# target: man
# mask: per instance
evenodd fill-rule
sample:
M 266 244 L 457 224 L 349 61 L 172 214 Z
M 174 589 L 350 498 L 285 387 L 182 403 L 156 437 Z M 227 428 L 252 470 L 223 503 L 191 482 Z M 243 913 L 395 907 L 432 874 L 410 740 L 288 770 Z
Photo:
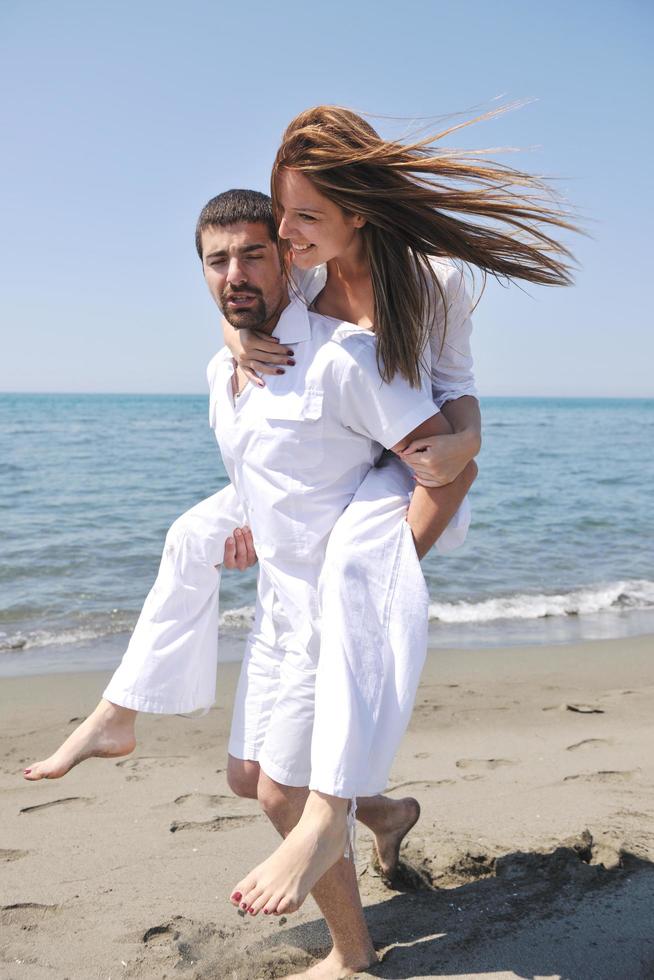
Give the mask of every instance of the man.
M 254 762 L 261 804 L 286 840 L 279 850 L 236 889 L 232 900 L 253 912 L 283 912 L 297 908 L 311 887 L 334 938 L 333 969 L 360 969 L 375 959 L 361 911 L 352 862 L 341 858 L 345 841 L 348 798 L 318 789 L 306 796 L 318 736 L 313 725 L 315 674 L 318 664 L 319 634 L 318 584 L 330 531 L 383 447 L 399 450 L 415 438 L 443 432 L 428 387 L 416 392 L 400 377 L 382 386 L 377 368 L 374 334 L 308 312 L 303 304 L 290 299 L 278 277 L 275 247 L 261 224 L 225 220 L 223 196 L 207 206 L 215 209 L 215 220 L 201 234 L 204 274 L 212 296 L 234 327 L 249 326 L 273 334 L 295 351 L 295 370 L 270 380 L 265 389 L 250 386 L 226 349 L 209 365 L 212 421 L 228 473 L 243 505 L 261 563 L 258 631 L 271 635 L 267 642 L 251 645 L 243 667 L 230 746 L 232 768 L 242 759 L 244 777 Z M 412 505 L 415 545 L 404 521 L 399 525 L 397 548 L 405 589 L 419 591 L 421 578 L 417 556 L 429 550 L 450 517 L 436 501 L 443 493 L 417 486 Z M 468 486 L 469 474 L 458 488 L 457 505 Z M 416 619 L 426 623 L 425 606 L 416 609 Z
M 329 533 L 384 447 L 400 449 L 414 438 L 442 432 L 429 390 L 416 391 L 400 378 L 381 385 L 372 334 L 311 313 L 289 296 L 280 269 L 269 202 L 263 194 L 235 191 L 215 197 L 202 211 L 197 232 L 209 292 L 232 324 L 274 333 L 295 350 L 296 368 L 260 389 L 248 385 L 225 348 L 209 365 L 211 419 L 233 485 L 194 508 L 170 529 L 158 579 L 147 600 L 125 658 L 105 692 L 105 701 L 51 759 L 32 768 L 31 778 L 58 776 L 87 755 L 121 755 L 132 748 L 135 710 L 188 711 L 213 701 L 220 565 L 235 527 L 250 524 L 260 563 L 256 621 L 246 652 L 234 713 L 228 773 L 230 785 L 240 795 L 257 797 L 286 842 L 256 873 L 246 892 L 232 898 L 252 911 L 281 912 L 298 907 L 311 888 L 335 940 L 330 965 L 335 975 L 367 966 L 375 958 L 361 910 L 352 861 L 343 858 L 349 796 L 332 795 L 331 787 L 308 794 L 319 634 L 318 584 Z M 416 544 L 403 520 L 392 543 L 407 584 L 422 592 L 416 622 L 426 621 L 426 595 L 417 556 L 426 553 L 449 520 L 474 477 L 474 467 L 449 489 L 417 487 L 410 509 Z M 386 819 L 392 801 L 359 799 L 359 813 L 382 841 L 387 829 L 398 847 L 403 823 Z M 443 507 L 443 490 L 451 494 Z

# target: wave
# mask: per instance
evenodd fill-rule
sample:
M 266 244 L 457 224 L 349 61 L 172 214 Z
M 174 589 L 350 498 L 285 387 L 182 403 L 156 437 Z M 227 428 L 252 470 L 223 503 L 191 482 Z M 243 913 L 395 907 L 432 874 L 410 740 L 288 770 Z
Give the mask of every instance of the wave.
M 451 624 L 482 623 L 504 619 L 523 620 L 562 616 L 580 616 L 604 612 L 654 608 L 654 582 L 647 580 L 625 580 L 553 594 L 535 593 L 517 593 L 474 602 L 462 601 L 447 603 L 431 603 L 429 607 L 429 620 Z
M 609 611 L 654 609 L 654 582 L 647 580 L 625 580 L 558 593 L 517 593 L 476 601 L 458 601 L 429 604 L 429 621 L 447 624 L 466 624 L 487 623 L 499 620 L 532 620 L 551 617 L 581 616 Z M 120 634 L 129 635 L 136 618 L 122 613 L 108 621 L 106 615 L 99 616 L 98 621 L 72 626 L 30 629 L 12 632 L 0 632 L 0 652 L 17 653 L 34 648 L 90 643 Z M 219 622 L 220 628 L 231 634 L 242 634 L 250 629 L 254 621 L 255 606 L 245 606 L 223 610 Z

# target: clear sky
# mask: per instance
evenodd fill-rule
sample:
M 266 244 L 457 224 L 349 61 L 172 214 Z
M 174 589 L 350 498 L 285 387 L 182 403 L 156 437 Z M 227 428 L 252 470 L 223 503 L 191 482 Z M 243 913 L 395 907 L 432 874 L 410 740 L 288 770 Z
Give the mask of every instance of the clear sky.
M 450 145 L 524 147 L 522 154 L 497 158 L 557 179 L 557 187 L 587 218 L 592 237 L 574 242 L 581 267 L 573 289 L 505 288 L 490 282 L 475 315 L 474 349 L 480 388 L 483 394 L 653 396 L 654 336 L 652 329 L 652 42 L 654 18 L 651 0 L 551 0 L 547 3 L 475 0 L 332 0 L 328 3 L 207 0 L 92 0 L 2 0 L 0 7 L 0 226 L 0 391 L 203 392 L 205 364 L 221 342 L 218 318 L 205 289 L 193 244 L 194 222 L 206 199 L 233 185 L 267 190 L 270 165 L 284 125 L 300 110 L 316 103 L 336 103 L 381 116 L 432 117 L 493 107 L 495 100 L 536 99 L 529 106 L 467 131 Z M 370 120 L 384 133 L 397 136 L 404 124 L 378 118 Z

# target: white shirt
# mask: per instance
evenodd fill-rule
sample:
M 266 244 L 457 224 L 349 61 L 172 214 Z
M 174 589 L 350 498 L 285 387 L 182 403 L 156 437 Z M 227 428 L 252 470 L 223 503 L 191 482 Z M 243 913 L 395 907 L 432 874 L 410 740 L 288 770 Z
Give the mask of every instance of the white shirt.
M 225 347 L 209 363 L 210 417 L 227 470 L 251 527 L 257 552 L 281 595 L 293 599 L 299 622 L 315 609 L 315 593 L 329 534 L 370 468 L 383 453 L 435 413 L 429 377 L 417 390 L 398 374 L 390 383 L 382 383 L 377 365 L 375 335 L 370 331 L 307 311 L 303 302 L 294 298 L 283 312 L 273 334 L 284 344 L 292 344 L 297 365 L 283 376 L 270 376 L 263 389 L 248 383 L 240 396 L 233 396 L 232 381 L 236 365 L 229 350 Z
M 463 274 L 450 260 L 433 258 L 431 263 L 442 289 L 446 308 L 443 304 L 443 298 L 438 290 L 431 294 L 432 318 L 429 343 L 431 367 L 432 393 L 434 402 L 439 409 L 448 401 L 467 395 L 477 397 L 470 340 L 472 329 L 471 315 L 472 304 L 467 291 Z M 325 286 L 327 275 L 327 267 L 323 265 L 304 271 L 294 268 L 294 281 L 309 306 Z

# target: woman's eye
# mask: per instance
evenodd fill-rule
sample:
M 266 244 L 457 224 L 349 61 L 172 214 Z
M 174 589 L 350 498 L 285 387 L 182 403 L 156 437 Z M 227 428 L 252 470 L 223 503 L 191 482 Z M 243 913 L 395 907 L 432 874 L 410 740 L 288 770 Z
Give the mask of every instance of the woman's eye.
M 302 213 L 298 213 L 300 218 L 307 221 L 312 222 L 316 220 L 313 216 L 306 214 Z

